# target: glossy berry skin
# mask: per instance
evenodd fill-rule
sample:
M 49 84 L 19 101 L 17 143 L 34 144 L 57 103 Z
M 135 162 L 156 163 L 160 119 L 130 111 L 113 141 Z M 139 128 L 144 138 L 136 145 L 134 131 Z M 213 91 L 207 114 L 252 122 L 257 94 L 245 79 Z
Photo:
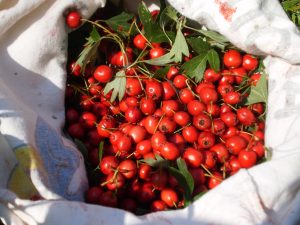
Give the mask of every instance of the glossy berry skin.
M 240 68 L 235 68 L 231 70 L 231 72 L 235 78 L 235 82 L 238 84 L 241 84 L 244 79 L 246 79 L 247 75 L 247 71 L 242 67 L 238 67 Z
M 181 89 L 187 87 L 186 81 L 187 79 L 187 77 L 181 74 L 179 74 L 175 76 L 173 80 L 173 83 L 176 88 Z
M 224 54 L 223 61 L 224 65 L 228 68 L 235 68 L 239 67 L 242 63 L 242 58 L 241 54 L 238 51 L 234 50 L 230 50 L 228 51 Z
M 72 11 L 68 13 L 66 19 L 66 23 L 69 28 L 74 29 L 78 28 L 81 24 L 81 16 L 78 11 Z
M 142 50 L 147 46 L 147 41 L 143 35 L 142 34 L 138 34 L 134 37 L 133 42 L 134 46 L 139 49 Z
M 178 74 L 179 70 L 177 67 L 173 66 L 171 66 L 168 71 L 166 75 L 167 79 L 172 80 L 173 80 L 174 77 Z
M 161 200 L 165 202 L 168 207 L 172 207 L 176 206 L 179 200 L 178 197 L 177 193 L 172 189 L 170 188 L 166 188 L 162 190 L 160 196 Z
M 230 155 L 229 152 L 226 147 L 223 143 L 219 143 L 217 144 L 216 144 L 210 148 L 210 151 L 212 151 L 216 153 L 218 160 L 218 162 L 222 163 L 226 162 L 229 158 Z
M 130 136 L 135 143 L 139 143 L 143 140 L 145 139 L 147 133 L 145 128 L 139 125 L 134 125 L 129 131 L 128 135 Z
M 176 145 L 170 142 L 165 142 L 161 148 L 160 150 L 161 154 L 165 159 L 170 160 L 175 160 L 180 156 L 180 152 Z
M 155 47 L 151 49 L 149 53 L 150 59 L 152 59 L 160 57 L 164 55 L 165 54 L 165 50 L 161 47 Z
M 223 95 L 224 102 L 231 105 L 234 105 L 239 103 L 241 99 L 241 96 L 239 92 L 233 91 L 231 92 L 229 92 Z
M 145 120 L 145 124 L 144 126 L 148 133 L 153 134 L 154 134 L 155 130 L 158 125 L 159 121 L 159 118 L 155 116 L 147 116 Z
M 218 81 L 221 77 L 221 74 L 216 72 L 212 69 L 207 69 L 204 73 L 204 80 L 208 82 L 214 82 Z
M 145 89 L 146 93 L 149 98 L 153 98 L 155 100 L 160 99 L 162 97 L 163 93 L 163 87 L 161 83 L 156 80 L 149 80 L 146 85 Z
M 193 168 L 197 168 L 198 167 L 203 163 L 204 159 L 203 154 L 199 151 L 191 147 L 188 147 L 185 151 L 183 155 L 183 158 L 187 164 L 189 166 Z
M 247 71 L 251 71 L 256 69 L 258 65 L 258 61 L 257 58 L 254 57 L 254 56 L 247 54 L 243 56 L 242 65 L 242 67 L 246 69 Z
M 255 152 L 250 150 L 241 150 L 238 155 L 238 159 L 242 168 L 249 168 L 255 165 L 257 161 L 257 156 Z
M 132 160 L 128 159 L 123 161 L 119 164 L 119 165 L 118 169 L 120 173 L 124 176 L 125 179 L 131 179 L 135 177 L 137 173 L 137 166 L 135 162 Z
M 237 115 L 233 112 L 225 112 L 227 113 L 222 113 L 220 117 L 222 121 L 227 125 L 225 126 L 232 127 L 236 126 L 238 122 Z
M 179 97 L 182 103 L 187 104 L 193 100 L 195 99 L 195 97 L 192 91 L 188 88 L 186 88 L 182 89 L 179 93 Z
M 141 94 L 142 94 L 142 87 L 140 81 L 136 78 L 126 78 L 126 87 L 125 85 L 126 94 L 130 96 L 134 96 L 135 97 Z
M 133 123 L 137 123 L 142 117 L 142 112 L 136 107 L 130 107 L 126 110 L 125 115 L 125 117 L 128 122 Z
M 125 181 L 124 177 L 121 173 L 117 173 L 117 175 L 114 175 L 114 173 L 109 173 L 106 179 L 107 184 L 106 182 L 106 185 L 107 189 L 113 191 L 119 189 L 124 186 Z
M 80 76 L 81 74 L 81 69 L 80 65 L 75 62 L 72 62 L 70 65 L 70 71 L 72 75 L 76 76 Z
M 185 127 L 182 131 L 182 135 L 185 141 L 191 143 L 196 142 L 198 137 L 198 133 L 199 133 L 197 129 L 193 126 L 189 126 Z
M 151 141 L 148 139 L 141 141 L 139 143 L 138 142 L 136 146 L 136 150 L 139 154 L 144 155 L 148 153 L 152 152 L 152 150 Z
M 166 135 L 162 132 L 158 131 L 152 135 L 151 140 L 151 145 L 153 149 L 160 151 L 160 149 L 167 141 Z
M 217 172 L 214 172 L 213 175 L 213 177 L 210 177 L 208 181 L 208 188 L 211 189 L 215 188 L 216 186 L 220 184 L 223 180 L 222 174 Z
M 131 149 L 132 145 L 132 139 L 131 137 L 127 135 L 124 135 L 120 137 L 118 143 L 117 142 L 117 146 L 119 150 L 119 151 L 123 152 L 127 152 Z
M 208 148 L 212 147 L 215 143 L 215 135 L 213 133 L 206 131 L 204 131 L 200 133 L 198 137 L 198 144 L 200 148 Z
M 173 133 L 176 129 L 177 124 L 176 123 L 173 119 L 174 118 L 165 117 L 163 118 L 162 118 L 159 124 L 158 128 L 161 132 L 166 133 Z
M 95 70 L 93 75 L 96 80 L 103 83 L 106 83 L 111 80 L 113 73 L 112 69 L 109 66 L 105 65 L 101 65 L 97 67 L 96 70 Z
M 236 135 L 227 139 L 225 143 L 230 153 L 235 155 L 239 154 L 239 153 L 241 150 L 246 148 L 248 143 L 247 143 L 246 139 L 240 136 Z
M 203 112 L 206 108 L 204 103 L 201 102 L 197 100 L 193 100 L 187 104 L 187 109 L 190 115 L 191 114 L 192 116 L 196 116 Z
M 118 167 L 119 163 L 117 159 L 113 156 L 106 156 L 104 157 L 103 157 L 101 161 L 99 166 L 102 173 L 106 175 L 107 175 L 114 172 L 114 170 Z
M 218 96 L 217 92 L 214 88 L 204 87 L 206 88 L 202 88 L 199 94 L 200 98 L 203 103 L 208 104 L 216 102 L 218 100 Z
M 162 101 L 162 105 L 161 108 L 164 114 L 169 117 L 172 117 L 176 111 L 177 112 L 179 109 L 179 105 L 178 101 L 174 100 L 165 100 L 167 101 Z
M 140 110 L 141 110 L 143 114 L 147 115 L 151 115 L 155 112 L 156 108 L 156 104 L 154 100 L 152 98 L 148 98 L 144 97 L 140 100 Z
M 163 211 L 167 210 L 167 206 L 165 202 L 161 200 L 154 200 L 151 204 L 151 210 L 152 212 Z
M 164 81 L 163 83 L 162 81 L 163 91 L 163 100 L 168 100 L 173 99 L 176 95 L 176 91 L 174 86 L 173 88 L 173 85 L 168 81 Z
M 179 112 L 175 112 L 174 117 L 173 117 L 175 122 L 179 125 L 183 127 L 187 125 L 190 122 L 191 118 L 189 114 L 187 112 L 183 111 L 177 111 Z
M 237 110 L 237 117 L 241 124 L 246 125 L 244 126 L 249 126 L 253 125 L 256 120 L 255 116 L 251 110 L 246 107 L 243 107 Z
M 193 125 L 199 130 L 206 130 L 210 128 L 212 123 L 211 118 L 207 115 L 204 113 L 199 113 L 198 115 L 193 117 Z

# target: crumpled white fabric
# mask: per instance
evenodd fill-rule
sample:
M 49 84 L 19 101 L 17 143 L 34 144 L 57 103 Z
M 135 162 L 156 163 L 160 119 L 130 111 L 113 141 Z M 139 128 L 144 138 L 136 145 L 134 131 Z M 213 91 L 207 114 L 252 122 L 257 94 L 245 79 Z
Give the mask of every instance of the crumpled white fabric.
M 232 43 L 250 53 L 267 56 L 264 62 L 269 76 L 269 92 L 266 131 L 266 144 L 272 154 L 271 160 L 247 170 L 242 170 L 205 195 L 186 209 L 154 213 L 139 217 L 125 211 L 81 203 L 87 183 L 82 158 L 70 141 L 62 137 L 61 130 L 64 119 L 63 100 L 66 76 L 65 68 L 67 31 L 62 14 L 68 7 L 77 7 L 85 18 L 89 17 L 96 8 L 105 4 L 105 0 L 67 0 L 63 1 L 53 0 L 1 0 L 0 5 L 0 131 L 0 207 L 0 217 L 8 224 L 59 224 L 63 225 L 76 224 L 122 224 L 126 225 L 167 224 L 194 224 L 245 225 L 249 224 L 277 225 L 281 224 L 292 225 L 300 223 L 300 176 L 299 172 L 300 164 L 300 64 L 300 40 L 299 31 L 285 14 L 277 0 L 169 0 L 169 3 L 186 16 L 226 36 Z M 12 189 L 21 184 L 17 178 L 20 173 L 29 177 L 24 182 L 34 187 L 36 192 L 47 200 L 36 201 L 24 200 L 13 193 Z M 24 196 L 29 193 L 23 186 L 21 192 Z M 136 1 L 127 1 L 131 6 L 136 5 Z

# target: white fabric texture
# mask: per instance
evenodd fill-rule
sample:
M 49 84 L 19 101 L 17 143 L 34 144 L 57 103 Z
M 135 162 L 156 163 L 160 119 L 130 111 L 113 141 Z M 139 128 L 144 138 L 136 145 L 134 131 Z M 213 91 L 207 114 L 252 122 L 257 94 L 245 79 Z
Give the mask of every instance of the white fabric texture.
M 258 224 L 262 225 L 276 224 L 295 225 L 300 223 L 300 175 L 298 171 L 300 166 L 300 65 L 300 36 L 298 30 L 285 14 L 277 0 L 169 0 L 169 3 L 184 15 L 224 35 L 234 44 L 247 52 L 267 56 L 264 62 L 269 78 L 269 92 L 266 131 L 266 145 L 272 153 L 272 159 L 249 170 L 242 170 L 228 179 L 187 208 L 180 210 L 154 213 L 139 217 L 125 211 L 83 203 L 83 193 L 87 185 L 82 157 L 70 141 L 62 137 L 61 131 L 64 121 L 64 92 L 66 77 L 65 69 L 67 45 L 67 29 L 64 20 L 63 13 L 69 8 L 75 7 L 79 9 L 84 18 L 88 18 L 98 6 L 103 7 L 106 0 L 47 0 L 1 0 L 0 5 L 0 131 L 0 197 L 0 218 L 4 218 L 5 224 L 59 224 L 63 225 L 108 224 L 140 225 L 153 224 L 163 225 L 202 224 L 237 225 Z M 13 192 L 18 187 L 20 174 L 28 178 L 23 180 L 31 189 L 21 186 L 21 193 L 25 196 L 33 189 L 46 200 L 38 201 L 22 200 L 22 196 L 17 197 Z M 130 5 L 136 5 L 136 1 L 126 1 Z

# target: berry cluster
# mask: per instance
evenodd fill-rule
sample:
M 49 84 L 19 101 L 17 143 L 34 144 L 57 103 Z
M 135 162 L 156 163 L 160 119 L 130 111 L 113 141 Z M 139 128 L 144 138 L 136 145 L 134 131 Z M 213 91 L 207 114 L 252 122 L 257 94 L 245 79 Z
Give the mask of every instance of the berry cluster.
M 186 191 L 182 185 L 182 177 L 186 179 L 186 174 L 178 174 L 173 172 L 178 170 L 178 160 L 186 167 L 188 175 L 192 177 L 193 191 L 189 194 L 194 197 L 218 185 L 226 178 L 234 174 L 241 168 L 250 168 L 264 158 L 264 122 L 263 117 L 265 110 L 264 103 L 245 105 L 245 100 L 249 94 L 249 87 L 256 85 L 262 75 L 257 71 L 258 61 L 254 56 L 231 49 L 222 54 L 223 69 L 218 72 L 209 67 L 205 70 L 202 81 L 198 83 L 185 75 L 185 71 L 181 69 L 181 63 L 166 66 L 167 70 L 163 77 L 150 76 L 165 67 L 157 66 L 147 66 L 147 72 L 134 64 L 142 52 L 146 52 L 142 59 L 153 59 L 161 57 L 169 51 L 168 46 L 163 43 L 150 43 L 143 34 L 139 33 L 131 37 L 126 44 L 126 49 L 115 51 L 99 46 L 99 50 L 106 55 L 105 63 L 87 66 L 83 74 L 80 66 L 74 62 L 70 63 L 70 74 L 66 94 L 66 129 L 71 137 L 80 140 L 88 151 L 87 165 L 96 169 L 89 173 L 91 186 L 86 195 L 87 202 L 125 209 L 137 213 L 143 213 L 185 207 Z M 123 71 L 126 79 L 125 94 L 122 99 L 111 102 L 112 91 L 105 93 L 105 87 L 119 71 Z M 185 61 L 191 60 L 194 54 L 191 54 Z

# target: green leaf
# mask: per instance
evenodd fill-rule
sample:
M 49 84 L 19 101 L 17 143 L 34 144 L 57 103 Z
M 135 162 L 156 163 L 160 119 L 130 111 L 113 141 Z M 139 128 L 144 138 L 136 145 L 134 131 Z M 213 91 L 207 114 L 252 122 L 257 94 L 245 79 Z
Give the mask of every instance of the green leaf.
M 205 52 L 209 51 L 209 50 L 211 47 L 208 43 L 203 40 L 202 38 L 191 37 L 187 39 L 188 44 L 189 44 L 194 51 L 199 54 L 205 53 Z
M 115 77 L 115 79 L 105 85 L 104 92 L 105 95 L 112 90 L 113 90 L 110 101 L 113 102 L 114 102 L 117 97 L 120 102 L 123 98 L 125 93 L 126 83 L 125 71 L 123 70 L 119 70 L 121 71 L 118 71 Z
M 208 63 L 209 63 L 211 68 L 216 72 L 219 72 L 220 68 L 220 61 L 218 53 L 213 49 L 211 49 L 207 54 Z
M 203 74 L 206 68 L 207 60 L 207 54 L 201 54 L 197 56 L 188 61 L 182 65 L 182 69 L 183 69 L 185 74 L 190 77 L 193 78 L 195 78 L 195 81 L 198 82 L 203 79 Z
M 190 172 L 189 171 L 185 162 L 182 158 L 179 157 L 176 161 L 178 167 L 180 172 L 182 173 L 185 178 L 186 181 L 189 189 L 189 192 L 192 193 L 194 189 L 194 180 Z
M 88 63 L 96 59 L 96 56 L 101 39 L 101 37 L 97 30 L 96 29 L 94 25 L 93 28 L 91 32 L 89 38 L 88 36 L 87 41 L 85 45 L 76 62 L 76 64 L 80 65 L 81 69 L 81 71 L 85 71 L 85 68 Z
M 144 62 L 151 65 L 157 65 L 162 66 L 167 64 L 171 62 L 175 62 L 177 63 L 182 61 L 182 55 L 189 56 L 189 52 L 187 43 L 182 33 L 180 27 L 177 31 L 177 34 L 173 45 L 169 53 L 166 54 L 160 57 L 148 60 L 145 60 Z
M 93 42 L 95 42 L 99 41 L 101 37 L 99 33 L 98 32 L 94 26 L 90 34 L 90 38 L 91 38 Z
M 154 77 L 159 78 L 165 78 L 168 71 L 169 71 L 170 67 L 171 66 L 168 66 L 161 68 L 155 71 Z
M 134 16 L 131 14 L 125 13 L 127 12 L 122 12 L 122 13 L 109 19 L 105 20 L 105 21 L 109 26 L 111 28 L 115 31 L 119 33 L 125 34 L 129 32 L 131 25 L 129 22 Z
M 101 141 L 98 148 L 98 154 L 99 164 L 102 160 L 103 154 L 104 141 Z
M 144 159 L 140 161 L 143 162 L 153 167 L 166 168 L 168 168 L 170 164 L 170 161 L 166 160 L 158 155 L 155 155 L 156 159 L 148 158 L 150 159 Z
M 283 7 L 285 10 L 289 10 L 298 4 L 299 4 L 299 0 L 286 0 L 288 1 L 284 1 L 281 3 Z
M 144 2 L 141 2 L 138 7 L 138 14 L 142 24 L 143 24 L 145 33 L 145 37 L 151 42 L 164 42 L 168 41 L 168 39 L 158 24 L 154 20 L 153 22 L 151 14 Z
M 268 92 L 267 87 L 267 83 L 266 74 L 264 73 L 262 73 L 260 78 L 256 85 L 257 86 L 251 86 L 251 88 L 250 93 L 246 100 L 246 105 L 248 105 L 260 102 L 266 103 L 267 101 Z
M 189 56 L 189 51 L 187 43 L 183 34 L 180 28 L 177 31 L 176 37 L 173 45 L 171 49 L 170 53 L 173 57 L 173 61 L 176 63 L 181 62 L 182 60 L 182 55 Z
M 170 52 L 160 57 L 148 60 L 145 60 L 144 62 L 151 65 L 163 66 L 171 62 L 172 62 L 172 54 L 171 56 Z
M 168 172 L 173 176 L 174 176 L 177 181 L 178 181 L 179 185 L 183 188 L 184 192 L 184 198 L 185 206 L 189 205 L 192 201 L 192 193 L 190 191 L 189 186 L 187 182 L 185 177 L 184 176 L 181 172 L 181 171 L 173 167 L 167 167 Z
M 201 29 L 199 30 L 198 31 L 198 32 L 211 39 L 219 43 L 226 44 L 228 43 L 228 39 L 222 35 L 214 31 L 203 30 Z
M 193 197 L 193 201 L 195 201 L 199 199 L 205 194 L 207 193 L 207 191 L 203 191 L 201 192 L 195 196 Z

